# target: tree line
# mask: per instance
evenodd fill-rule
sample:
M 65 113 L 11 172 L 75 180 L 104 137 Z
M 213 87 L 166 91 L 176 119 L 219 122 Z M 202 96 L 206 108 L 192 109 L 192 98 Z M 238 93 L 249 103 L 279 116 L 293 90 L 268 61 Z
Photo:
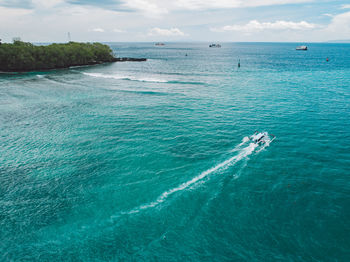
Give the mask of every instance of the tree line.
M 99 43 L 83 43 L 71 42 L 63 44 L 53 44 L 45 46 L 37 46 L 26 42 L 16 41 L 12 44 L 0 44 L 0 71 L 4 71 L 8 72 L 15 71 L 29 71 L 65 68 L 72 66 L 96 64 L 106 62 L 111 62 L 115 61 L 112 51 L 109 46 Z

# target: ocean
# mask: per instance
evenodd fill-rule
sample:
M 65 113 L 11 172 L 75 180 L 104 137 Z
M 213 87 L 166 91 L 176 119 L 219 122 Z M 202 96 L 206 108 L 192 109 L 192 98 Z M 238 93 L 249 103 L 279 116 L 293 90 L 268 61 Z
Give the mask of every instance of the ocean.
M 151 43 L 108 43 L 119 57 L 146 57 L 148 62 L 124 62 L 52 71 L 0 75 L 0 261 L 350 261 L 350 44 L 308 44 L 309 51 L 295 51 L 296 43 L 223 43 L 221 48 L 208 48 L 209 43 L 169 43 L 158 47 Z M 253 143 L 250 136 L 265 132 L 266 143 Z

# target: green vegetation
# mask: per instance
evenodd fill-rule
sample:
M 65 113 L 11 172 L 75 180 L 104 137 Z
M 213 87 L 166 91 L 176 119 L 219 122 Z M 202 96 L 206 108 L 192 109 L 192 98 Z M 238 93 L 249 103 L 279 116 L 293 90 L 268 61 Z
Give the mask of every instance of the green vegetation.
M 71 42 L 64 44 L 53 44 L 46 46 L 36 46 L 30 43 L 16 41 L 12 44 L 0 44 L 0 71 L 10 72 L 17 71 L 29 71 L 65 68 L 72 66 L 89 65 L 97 64 L 105 62 L 112 62 L 116 61 L 109 46 L 98 43 L 81 43 Z

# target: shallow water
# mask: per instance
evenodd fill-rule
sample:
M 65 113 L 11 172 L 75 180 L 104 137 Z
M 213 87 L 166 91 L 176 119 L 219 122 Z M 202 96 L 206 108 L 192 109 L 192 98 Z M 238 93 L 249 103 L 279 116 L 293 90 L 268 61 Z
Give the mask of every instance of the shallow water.
M 147 57 L 149 61 L 140 63 L 125 62 L 64 70 L 0 76 L 0 260 L 142 261 L 349 261 L 350 194 L 350 44 L 310 44 L 308 52 L 294 51 L 297 44 L 239 43 L 225 43 L 222 48 L 209 48 L 205 43 L 170 43 L 163 47 L 156 47 L 150 43 L 110 43 L 118 56 Z M 267 147 L 253 145 L 246 139 L 257 130 L 277 136 Z M 242 68 L 237 68 L 238 58 Z

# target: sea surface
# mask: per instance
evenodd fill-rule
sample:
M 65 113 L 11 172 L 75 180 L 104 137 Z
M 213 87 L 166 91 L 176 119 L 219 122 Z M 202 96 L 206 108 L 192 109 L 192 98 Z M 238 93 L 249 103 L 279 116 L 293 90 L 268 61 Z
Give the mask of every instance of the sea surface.
M 148 57 L 148 62 L 125 62 L 44 72 L 0 74 L 0 261 L 333 261 L 350 262 L 350 44 L 308 44 L 309 51 L 295 51 L 296 43 L 223 43 L 221 48 L 209 48 L 207 43 L 167 43 L 162 48 L 150 43 L 108 43 L 118 57 Z M 257 144 L 248 139 L 256 132 L 267 132 L 266 143 Z

